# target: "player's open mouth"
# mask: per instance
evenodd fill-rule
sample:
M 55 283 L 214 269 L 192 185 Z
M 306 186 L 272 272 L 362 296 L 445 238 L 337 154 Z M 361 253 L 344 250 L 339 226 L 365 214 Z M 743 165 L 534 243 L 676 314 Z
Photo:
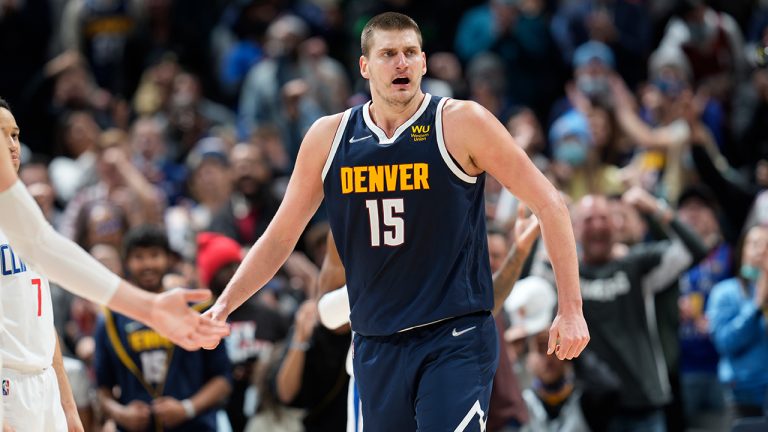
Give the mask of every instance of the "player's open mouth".
M 393 80 L 392 83 L 396 85 L 406 85 L 410 83 L 410 79 L 406 77 L 401 77 Z

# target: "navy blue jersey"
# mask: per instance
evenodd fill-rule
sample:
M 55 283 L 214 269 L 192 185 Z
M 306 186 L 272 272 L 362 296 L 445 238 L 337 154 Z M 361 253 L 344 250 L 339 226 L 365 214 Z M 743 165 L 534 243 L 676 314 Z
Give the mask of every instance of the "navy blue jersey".
M 464 173 L 447 151 L 443 138 L 441 110 L 446 100 L 426 95 L 418 111 L 389 138 L 372 121 L 369 112 L 370 103 L 352 108 L 344 113 L 323 171 L 324 189 L 330 224 L 340 256 L 345 267 L 350 300 L 352 329 L 362 335 L 369 336 L 390 335 L 402 330 L 448 318 L 493 309 L 493 296 L 486 237 L 484 199 L 484 175 L 473 177 Z
M 224 343 L 211 350 L 187 351 L 178 347 L 152 329 L 139 322 L 117 313 L 106 311 L 97 325 L 95 333 L 96 350 L 94 356 L 94 364 L 97 386 L 111 389 L 117 385 L 120 389 L 119 403 L 125 405 L 136 399 L 151 404 L 153 400 L 162 396 L 169 396 L 179 400 L 187 399 L 195 394 L 209 381 L 218 375 L 231 380 L 231 369 Z M 216 409 L 210 409 L 199 413 L 193 418 L 174 428 L 163 428 L 158 419 L 153 416 L 151 420 L 154 424 L 148 430 L 176 431 L 216 431 Z M 118 425 L 117 431 L 125 430 Z

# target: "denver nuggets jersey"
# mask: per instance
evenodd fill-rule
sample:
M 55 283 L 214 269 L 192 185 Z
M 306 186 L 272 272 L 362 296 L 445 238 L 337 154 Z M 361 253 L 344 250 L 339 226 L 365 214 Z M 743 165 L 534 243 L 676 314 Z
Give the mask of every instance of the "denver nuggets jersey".
M 426 95 L 417 112 L 389 137 L 370 119 L 370 102 L 350 109 L 344 113 L 323 171 L 324 190 L 330 224 L 340 256 L 345 266 L 351 311 L 350 318 L 353 330 L 364 336 L 390 335 L 402 330 L 448 318 L 493 309 L 493 294 L 486 239 L 483 175 L 472 177 L 463 172 L 447 151 L 442 132 L 442 109 L 446 100 Z
M 51 366 L 55 347 L 55 337 L 50 289 L 48 280 L 30 268 L 15 254 L 4 233 L 0 230 L 0 293 L 3 311 L 3 327 L 0 333 L 0 354 L 3 359 L 3 366 L 22 372 L 35 372 Z

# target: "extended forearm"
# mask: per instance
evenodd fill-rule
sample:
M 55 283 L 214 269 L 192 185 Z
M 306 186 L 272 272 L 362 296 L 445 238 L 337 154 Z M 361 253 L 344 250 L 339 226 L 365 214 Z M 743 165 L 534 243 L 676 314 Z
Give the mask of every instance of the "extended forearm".
M 277 238 L 274 233 L 277 229 L 268 229 L 248 253 L 216 303 L 223 306 L 227 314 L 236 309 L 269 281 L 288 258 L 298 239 L 289 237 Z
M 108 303 L 117 289 L 120 278 L 112 273 L 82 249 L 53 230 L 34 200 L 21 182 L 17 181 L 11 188 L 0 193 L 0 206 L 3 210 L 3 216 L 0 220 L 0 228 L 7 236 L 15 251 L 29 264 L 35 267 L 49 278 L 73 293 L 103 305 Z
M 546 206 L 536 210 L 537 216 L 541 222 L 542 235 L 546 249 L 553 267 L 558 293 L 558 306 L 560 310 L 573 308 L 581 311 L 582 301 L 580 291 L 578 264 L 575 240 L 570 221 L 570 216 L 564 202 L 558 196 L 558 200 L 553 200 Z

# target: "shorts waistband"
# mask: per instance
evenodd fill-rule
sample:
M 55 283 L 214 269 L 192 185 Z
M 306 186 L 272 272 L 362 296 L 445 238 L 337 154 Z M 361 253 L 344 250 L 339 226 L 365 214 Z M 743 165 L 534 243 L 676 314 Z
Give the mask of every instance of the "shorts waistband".
M 51 368 L 51 366 L 40 369 L 28 369 L 22 370 L 10 367 L 4 365 L 2 372 L 3 375 L 28 376 L 36 376 L 44 374 Z
M 447 322 L 452 320 L 466 317 L 479 316 L 486 316 L 490 314 L 490 311 L 483 310 L 467 314 L 449 317 L 444 318 L 427 323 L 414 326 L 404 329 L 398 331 L 397 333 L 402 333 L 410 331 L 416 329 L 429 326 L 436 324 Z

